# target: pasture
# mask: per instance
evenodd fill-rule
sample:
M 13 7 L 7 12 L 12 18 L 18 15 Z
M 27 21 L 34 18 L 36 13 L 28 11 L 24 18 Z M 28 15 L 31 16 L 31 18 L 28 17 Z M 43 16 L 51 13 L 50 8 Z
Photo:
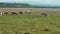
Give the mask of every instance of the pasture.
M 4 14 L 1 16 L 0 17 L 0 34 L 28 34 L 26 33 L 31 34 L 60 34 L 60 9 L 56 9 L 48 8 L 0 8 L 0 11 L 5 12 L 5 11 L 8 12 L 12 11 L 19 12 L 21 10 L 22 10 L 24 14 L 23 15 L 19 15 L 18 13 L 18 15 Z M 43 11 L 46 11 L 48 14 L 48 16 L 43 16 L 39 14 Z M 26 10 L 31 10 L 32 14 L 28 15 L 26 14 L 25 13 Z

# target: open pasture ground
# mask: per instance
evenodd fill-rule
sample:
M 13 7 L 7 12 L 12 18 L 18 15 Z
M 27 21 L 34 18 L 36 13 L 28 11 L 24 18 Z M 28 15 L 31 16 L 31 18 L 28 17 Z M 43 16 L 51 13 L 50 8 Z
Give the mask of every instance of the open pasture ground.
M 4 14 L 1 16 L 0 17 L 0 34 L 25 34 L 23 33 L 28 34 L 26 33 L 31 34 L 60 34 L 60 9 L 56 9 L 48 8 L 0 8 L 0 11 L 5 12 L 5 11 L 8 12 L 12 11 L 19 12 L 21 10 L 22 10 L 24 14 L 22 15 L 18 15 L 20 14 L 16 15 L 8 14 Z M 48 16 L 43 16 L 39 14 L 43 11 L 46 11 L 48 14 Z M 25 14 L 26 9 L 27 10 L 31 10 L 32 14 L 30 15 Z

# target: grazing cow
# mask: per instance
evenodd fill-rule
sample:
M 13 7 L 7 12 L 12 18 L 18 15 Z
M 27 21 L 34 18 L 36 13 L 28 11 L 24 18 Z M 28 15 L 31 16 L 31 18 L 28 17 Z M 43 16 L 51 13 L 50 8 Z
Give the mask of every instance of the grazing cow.
M 6 14 L 8 14 L 8 12 L 3 13 Z
M 31 14 L 31 11 L 26 11 L 26 14 Z
M 24 13 L 21 11 L 18 13 L 22 15 Z
M 42 12 L 41 15 L 46 16 L 47 16 L 47 13 L 46 12 Z
M 10 14 L 17 15 L 17 13 L 15 12 L 10 12 L 12 13 Z
M 1 11 L 0 13 L 1 17 L 3 13 Z

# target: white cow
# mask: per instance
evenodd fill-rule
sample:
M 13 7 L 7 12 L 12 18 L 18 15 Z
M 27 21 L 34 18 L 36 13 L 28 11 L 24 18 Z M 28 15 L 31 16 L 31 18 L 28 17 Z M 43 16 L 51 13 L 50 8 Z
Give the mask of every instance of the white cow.
M 31 14 L 31 11 L 27 10 L 26 12 L 27 14 Z
M 3 13 L 1 11 L 0 13 L 1 17 Z
M 41 15 L 46 16 L 47 16 L 47 12 L 42 12 Z

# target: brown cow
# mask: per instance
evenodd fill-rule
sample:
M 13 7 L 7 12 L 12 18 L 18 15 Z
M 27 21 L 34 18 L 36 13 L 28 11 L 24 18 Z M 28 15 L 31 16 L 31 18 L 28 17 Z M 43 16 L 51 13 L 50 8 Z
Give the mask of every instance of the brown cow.
M 12 13 L 10 14 L 17 15 L 17 13 L 15 12 L 10 12 Z

